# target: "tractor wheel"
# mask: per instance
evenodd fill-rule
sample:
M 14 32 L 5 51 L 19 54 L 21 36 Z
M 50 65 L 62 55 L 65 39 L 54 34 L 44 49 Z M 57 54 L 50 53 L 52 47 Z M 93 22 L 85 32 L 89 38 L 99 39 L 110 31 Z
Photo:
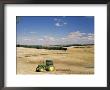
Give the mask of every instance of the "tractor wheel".
M 39 72 L 43 72 L 45 70 L 43 68 L 39 68 Z
M 48 66 L 47 69 L 47 71 L 54 71 L 55 69 L 55 67 L 53 66 Z

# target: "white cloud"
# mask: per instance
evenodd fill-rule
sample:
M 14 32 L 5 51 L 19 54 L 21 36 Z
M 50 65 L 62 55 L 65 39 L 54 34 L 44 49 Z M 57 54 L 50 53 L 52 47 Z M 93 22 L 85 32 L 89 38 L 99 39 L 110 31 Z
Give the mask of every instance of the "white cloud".
M 44 40 L 47 41 L 55 41 L 55 38 L 50 36 L 44 36 Z
M 94 42 L 94 34 L 92 33 L 85 33 L 78 31 L 74 31 L 76 32 L 72 32 L 68 33 L 68 35 L 61 37 L 46 36 L 41 37 L 41 38 L 31 35 L 26 37 L 27 36 L 23 37 L 25 36 L 17 37 L 17 43 L 20 44 L 35 45 L 48 45 L 63 44 L 93 44 Z
M 95 39 L 94 38 L 94 34 L 90 33 L 88 35 L 88 39 L 91 40 Z
M 94 34 L 92 33 L 83 33 L 79 31 L 74 32 L 69 33 L 68 37 L 67 35 L 67 41 L 74 44 L 75 43 L 81 44 L 85 44 L 90 43 L 88 44 L 94 43 Z
M 87 33 L 82 33 L 79 31 L 75 31 L 77 32 L 73 32 L 69 33 L 68 38 L 74 39 L 79 38 L 81 38 L 85 36 L 86 34 Z
M 66 40 L 68 38 L 61 38 L 61 40 Z
M 55 25 L 58 27 L 62 26 L 58 21 Z
M 92 33 L 83 33 L 79 31 L 77 31 L 69 33 L 67 36 L 61 38 L 57 38 L 56 44 L 57 43 L 58 44 L 93 44 L 94 42 L 94 34 Z
M 55 24 L 55 26 L 60 27 L 64 26 L 68 23 L 64 21 L 64 19 L 65 17 L 61 18 L 54 18 Z
M 42 41 L 43 45 L 51 45 L 56 43 L 56 39 L 54 37 L 50 36 L 44 36 Z
M 57 27 L 61 27 L 66 25 L 68 23 L 64 22 L 56 22 L 55 24 Z
M 65 25 L 68 23 L 64 22 Z

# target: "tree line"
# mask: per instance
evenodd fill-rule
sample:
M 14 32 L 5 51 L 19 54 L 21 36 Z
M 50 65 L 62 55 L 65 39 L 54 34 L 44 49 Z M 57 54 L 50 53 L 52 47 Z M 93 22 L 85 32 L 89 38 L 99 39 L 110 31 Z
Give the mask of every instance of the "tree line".
M 20 47 L 31 48 L 42 49 L 55 50 L 65 50 L 66 51 L 68 49 L 61 46 L 48 46 L 36 45 L 21 45 L 17 44 L 16 47 Z

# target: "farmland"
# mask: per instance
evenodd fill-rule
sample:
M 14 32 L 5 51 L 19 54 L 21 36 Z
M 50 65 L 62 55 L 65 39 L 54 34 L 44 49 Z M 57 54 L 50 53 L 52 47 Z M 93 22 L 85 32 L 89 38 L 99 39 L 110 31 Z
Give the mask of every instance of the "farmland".
M 20 74 L 54 74 L 58 75 L 63 74 L 94 74 L 94 45 L 90 45 L 92 46 L 87 47 L 89 46 L 82 46 L 78 47 L 80 46 L 72 47 L 73 46 L 69 47 L 65 47 L 67 48 L 66 52 L 65 50 L 52 50 L 40 48 L 41 49 L 34 48 L 22 47 L 18 47 L 16 48 L 17 52 L 17 59 L 16 63 L 17 67 L 17 72 L 15 73 Z M 52 72 L 36 72 L 36 69 L 37 65 L 42 63 L 42 62 L 46 60 L 49 59 L 53 60 L 55 68 L 56 68 L 56 70 Z

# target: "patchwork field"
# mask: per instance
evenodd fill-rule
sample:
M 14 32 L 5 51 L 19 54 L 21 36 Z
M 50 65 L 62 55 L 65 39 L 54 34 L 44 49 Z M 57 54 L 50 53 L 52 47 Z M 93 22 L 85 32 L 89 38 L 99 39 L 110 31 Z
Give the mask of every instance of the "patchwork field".
M 68 49 L 66 51 L 62 50 L 53 50 L 41 49 L 29 48 L 17 47 L 17 59 L 16 63 L 17 67 L 16 72 L 18 74 L 59 74 L 57 75 L 64 74 L 94 74 L 94 48 L 92 45 L 91 47 L 87 48 L 89 47 L 80 48 L 68 47 Z M 49 59 L 53 60 L 55 68 L 56 68 L 56 70 L 52 72 L 36 72 L 36 68 L 38 64 L 40 64 L 47 59 Z

